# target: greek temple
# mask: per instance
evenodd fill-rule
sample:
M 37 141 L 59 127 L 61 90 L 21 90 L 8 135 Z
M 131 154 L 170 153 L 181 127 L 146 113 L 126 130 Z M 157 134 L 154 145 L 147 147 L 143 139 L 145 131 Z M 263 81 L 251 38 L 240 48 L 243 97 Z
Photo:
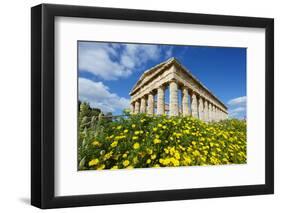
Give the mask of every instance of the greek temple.
M 131 112 L 135 114 L 138 113 L 146 113 L 150 115 L 158 115 L 167 114 L 170 116 L 191 116 L 207 122 L 216 121 L 226 119 L 228 115 L 227 108 L 224 104 L 187 69 L 174 58 L 171 58 L 155 66 L 144 72 L 139 79 L 130 92 L 131 100 Z M 169 100 L 164 100 L 169 98 Z

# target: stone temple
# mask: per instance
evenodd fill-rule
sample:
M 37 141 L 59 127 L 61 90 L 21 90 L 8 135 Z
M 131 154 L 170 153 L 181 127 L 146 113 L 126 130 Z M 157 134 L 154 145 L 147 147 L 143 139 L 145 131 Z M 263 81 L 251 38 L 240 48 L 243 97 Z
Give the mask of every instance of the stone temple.
M 222 101 L 221 101 L 208 89 L 187 69 L 174 58 L 171 58 L 151 68 L 143 73 L 130 92 L 131 100 L 131 113 L 146 113 L 150 115 L 158 115 L 167 114 L 171 116 L 192 116 L 207 122 L 226 119 L 228 115 L 227 108 Z M 169 97 L 169 100 L 165 100 L 165 97 Z

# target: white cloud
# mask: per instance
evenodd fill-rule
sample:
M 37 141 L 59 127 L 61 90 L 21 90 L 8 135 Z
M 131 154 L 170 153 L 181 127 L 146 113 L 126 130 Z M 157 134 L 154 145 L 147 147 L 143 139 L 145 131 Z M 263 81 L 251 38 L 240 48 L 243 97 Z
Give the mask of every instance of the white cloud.
M 98 108 L 102 110 L 102 112 L 114 112 L 117 110 L 122 110 L 129 107 L 129 100 L 125 98 L 121 97 L 120 97 L 116 94 L 110 92 L 108 87 L 101 82 L 95 82 L 85 78 L 79 78 L 79 98 L 81 101 L 85 101 L 90 103 L 91 107 L 93 107 Z
M 79 46 L 79 70 L 85 70 L 106 80 L 114 80 L 122 76 L 126 76 L 130 75 L 130 70 L 119 63 L 114 61 L 115 60 L 111 59 L 118 56 L 117 48 L 119 47 L 114 46 L 114 47 L 107 44 L 98 44 L 90 42 L 82 42 Z
M 236 107 L 238 108 L 231 109 L 230 112 L 234 113 L 243 112 L 246 110 L 244 107 Z
M 246 107 L 247 97 L 245 96 L 241 96 L 243 97 L 239 97 L 229 100 L 228 103 L 229 107 L 230 105 L 229 112 L 229 117 L 233 117 L 235 118 L 242 119 L 246 117 Z
M 172 47 L 165 47 L 157 45 L 122 44 L 112 43 L 113 44 L 107 43 L 83 42 L 79 42 L 79 70 L 83 70 L 91 73 L 105 80 L 114 80 L 131 75 L 134 69 L 140 67 L 149 61 L 156 61 L 162 57 L 166 58 L 171 57 L 172 53 Z
M 242 96 L 242 97 L 235 98 L 228 101 L 228 105 L 232 106 L 241 105 L 246 105 L 246 98 L 247 100 L 246 96 Z

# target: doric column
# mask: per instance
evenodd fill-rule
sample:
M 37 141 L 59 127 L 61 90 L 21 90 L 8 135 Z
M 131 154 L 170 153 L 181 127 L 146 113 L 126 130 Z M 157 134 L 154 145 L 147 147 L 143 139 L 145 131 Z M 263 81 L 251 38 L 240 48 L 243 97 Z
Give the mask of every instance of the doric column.
M 148 96 L 148 103 L 147 112 L 149 115 L 153 115 L 154 111 L 154 97 L 152 93 L 149 93 Z
M 142 97 L 141 99 L 140 112 L 141 113 L 145 113 L 146 111 L 146 101 L 145 97 Z
M 208 107 L 208 103 L 206 99 L 204 102 L 204 121 L 207 122 L 209 121 L 209 116 Z
M 188 108 L 189 107 L 188 104 L 188 88 L 186 87 L 184 87 L 182 91 L 182 112 L 183 116 L 188 116 L 189 111 Z
M 209 119 L 208 119 L 210 123 L 212 120 L 212 105 L 210 102 L 208 105 L 208 113 Z
M 135 102 L 135 106 L 134 113 L 136 114 L 140 112 L 140 105 L 139 100 L 136 100 Z
M 165 88 L 164 86 L 160 86 L 157 90 L 157 114 L 160 115 L 165 114 Z
M 199 112 L 198 113 L 200 121 L 201 120 L 205 119 L 204 118 L 204 113 L 203 100 L 200 96 L 199 98 L 199 104 L 198 108 Z
M 191 105 L 192 117 L 198 118 L 198 107 L 196 94 L 193 92 L 192 95 Z
M 178 105 L 178 86 L 177 82 L 173 81 L 171 81 L 169 86 L 170 90 L 170 94 L 169 107 L 169 112 L 170 116 L 178 116 L 179 112 Z
M 131 102 L 130 107 L 130 114 L 134 114 L 134 107 L 135 103 L 133 102 Z
M 212 120 L 215 121 L 215 107 L 216 106 L 212 105 Z
M 216 106 L 214 104 L 213 109 L 213 117 L 214 121 L 217 121 L 216 112 Z

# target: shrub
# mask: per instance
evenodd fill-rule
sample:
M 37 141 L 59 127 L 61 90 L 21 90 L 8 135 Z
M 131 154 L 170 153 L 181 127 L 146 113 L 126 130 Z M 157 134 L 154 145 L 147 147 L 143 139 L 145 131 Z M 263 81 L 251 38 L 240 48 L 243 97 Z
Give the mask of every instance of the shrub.
M 92 126 L 84 129 L 80 128 L 78 150 L 78 170 L 101 169 L 143 168 L 152 167 L 190 166 L 201 165 L 241 164 L 246 163 L 246 121 L 232 119 L 216 122 L 206 123 L 195 118 L 191 117 L 186 117 L 148 116 L 145 114 L 138 114 L 119 119 L 115 121 L 109 122 L 101 129 L 97 126 Z

